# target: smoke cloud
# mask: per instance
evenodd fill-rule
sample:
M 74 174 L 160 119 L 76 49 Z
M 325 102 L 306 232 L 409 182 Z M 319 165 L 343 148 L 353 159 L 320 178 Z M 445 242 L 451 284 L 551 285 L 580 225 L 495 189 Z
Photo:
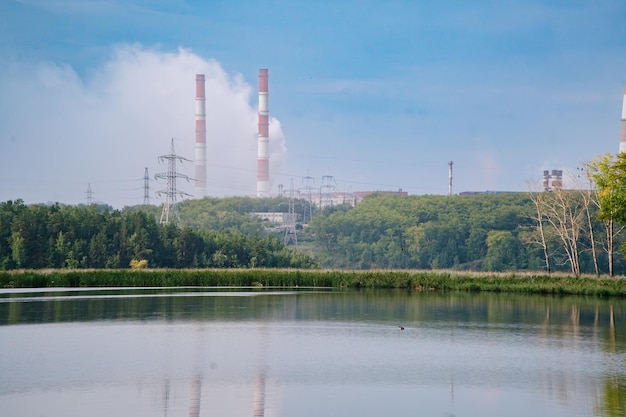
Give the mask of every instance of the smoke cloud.
M 158 155 L 169 154 L 171 138 L 175 138 L 176 153 L 190 160 L 194 158 L 195 130 L 195 74 L 204 73 L 206 77 L 207 148 L 207 194 L 213 196 L 238 195 L 256 195 L 257 113 L 256 79 L 250 84 L 240 75 L 227 74 L 217 61 L 204 59 L 185 49 L 172 53 L 145 48 L 139 45 L 125 45 L 117 48 L 109 61 L 82 77 L 71 67 L 52 63 L 33 65 L 12 64 L 0 70 L 0 200 L 23 198 L 28 203 L 56 201 L 73 204 L 86 202 L 87 187 L 90 183 L 94 199 L 117 207 L 143 203 L 143 169 L 148 166 L 151 180 L 157 172 L 167 172 L 167 164 L 158 164 Z M 272 172 L 280 171 L 286 157 L 285 139 L 278 119 L 270 119 L 270 163 Z M 151 203 L 159 203 L 153 192 L 165 188 L 165 184 L 151 181 Z M 177 166 L 179 172 L 192 176 L 194 171 L 192 161 Z M 179 190 L 194 194 L 194 184 L 178 181 Z

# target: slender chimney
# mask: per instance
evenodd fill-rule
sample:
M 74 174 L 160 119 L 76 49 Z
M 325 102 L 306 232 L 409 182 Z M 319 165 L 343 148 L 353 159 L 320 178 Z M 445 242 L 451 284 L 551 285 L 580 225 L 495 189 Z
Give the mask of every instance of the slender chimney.
M 449 177 L 448 192 L 448 196 L 451 196 L 452 194 L 453 176 L 453 161 L 449 161 L 448 166 L 449 164 Z
M 196 136 L 195 143 L 195 167 L 196 193 L 197 197 L 203 197 L 206 193 L 206 183 L 207 179 L 206 170 L 206 117 L 205 94 L 205 74 L 196 74 L 196 125 L 195 132 Z
M 624 96 L 622 100 L 622 125 L 620 129 L 619 138 L 619 149 L 620 153 L 626 152 L 626 78 L 625 76 L 624 85 Z
M 265 197 L 269 196 L 270 185 L 269 182 L 269 142 L 268 97 L 268 69 L 259 69 L 259 98 L 258 121 L 258 153 L 257 176 L 257 197 Z

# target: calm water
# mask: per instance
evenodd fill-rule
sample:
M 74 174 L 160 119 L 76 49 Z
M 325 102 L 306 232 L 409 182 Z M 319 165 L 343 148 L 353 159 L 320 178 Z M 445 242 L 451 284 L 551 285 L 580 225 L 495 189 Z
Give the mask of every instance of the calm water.
M 175 289 L 109 289 L 61 291 L 0 290 L 0 415 L 5 416 L 136 416 L 296 416 L 300 417 L 359 416 L 460 416 L 625 416 L 626 395 L 626 301 L 585 298 L 562 298 L 493 294 L 437 294 L 396 291 L 364 291 L 181 288 Z

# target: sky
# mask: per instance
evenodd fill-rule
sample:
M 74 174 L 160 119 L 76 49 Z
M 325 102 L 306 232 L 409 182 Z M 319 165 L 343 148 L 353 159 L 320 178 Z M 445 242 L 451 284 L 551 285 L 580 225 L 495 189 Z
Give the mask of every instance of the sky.
M 151 204 L 163 202 L 157 193 L 167 185 L 153 176 L 168 170 L 158 157 L 169 153 L 173 138 L 176 154 L 193 160 L 195 136 L 195 74 L 206 73 L 208 196 L 256 195 L 258 69 L 269 69 L 270 155 L 271 193 L 276 195 L 281 183 L 284 189 L 333 184 L 338 191 L 404 190 L 412 195 L 449 193 L 449 161 L 453 162 L 453 194 L 465 191 L 527 191 L 538 186 L 543 170 L 560 169 L 571 172 L 602 153 L 617 153 L 626 67 L 626 3 L 622 0 L 344 0 L 293 1 L 154 0 L 0 0 L 0 201 L 22 199 L 28 203 L 86 203 L 90 187 L 93 200 L 117 207 L 140 204 L 144 201 L 144 173 L 149 168 Z M 200 197 L 192 182 L 177 182 L 178 190 Z M 177 172 L 193 176 L 193 162 L 178 163 Z

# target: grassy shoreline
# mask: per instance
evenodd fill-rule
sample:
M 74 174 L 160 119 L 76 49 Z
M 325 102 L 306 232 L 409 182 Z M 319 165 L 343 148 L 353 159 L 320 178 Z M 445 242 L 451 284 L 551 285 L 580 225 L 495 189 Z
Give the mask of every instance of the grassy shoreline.
M 7 288 L 86 287 L 164 287 L 187 286 L 239 286 L 292 287 L 397 288 L 419 291 L 482 291 L 543 294 L 558 294 L 626 297 L 626 277 L 590 276 L 576 277 L 564 274 L 520 273 L 482 273 L 453 271 L 359 270 L 310 270 L 288 269 L 172 269 L 118 270 L 36 270 L 0 271 L 0 286 Z

